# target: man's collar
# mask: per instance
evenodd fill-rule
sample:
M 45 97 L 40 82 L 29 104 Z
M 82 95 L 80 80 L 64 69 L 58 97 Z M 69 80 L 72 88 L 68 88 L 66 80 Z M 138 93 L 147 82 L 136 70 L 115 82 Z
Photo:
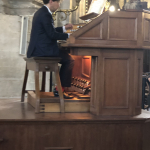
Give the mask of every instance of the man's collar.
M 48 10 L 51 15 L 52 13 L 49 8 L 45 5 L 44 5 Z

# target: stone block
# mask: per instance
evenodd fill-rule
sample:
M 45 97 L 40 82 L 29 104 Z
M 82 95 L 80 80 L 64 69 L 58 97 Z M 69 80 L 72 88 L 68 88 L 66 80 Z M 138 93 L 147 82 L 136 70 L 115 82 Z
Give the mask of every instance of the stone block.
M 22 84 L 22 80 L 14 80 L 10 79 L 8 80 L 0 79 L 0 85 L 3 85 L 1 86 L 0 87 L 0 98 L 4 98 L 15 97 L 21 97 Z
M 24 67 L 25 66 L 25 62 L 23 58 L 23 56 L 21 56 L 17 53 L 19 53 L 19 49 L 17 52 L 9 51 L 0 51 L 0 65 L 1 63 L 0 67 L 15 67 L 13 66 L 20 68 Z
M 19 53 L 20 41 L 20 30 L 21 26 L 20 21 L 20 17 L 16 16 L 12 16 L 1 14 L 0 15 L 0 23 L 1 21 L 0 28 L 0 51 L 4 51 L 3 50 L 7 51 L 11 50 L 9 51 L 18 51 Z
M 0 67 L 0 78 L 3 78 L 8 79 L 6 78 L 10 79 L 8 78 L 15 79 L 19 79 L 23 77 L 24 68 L 17 67 L 13 66 L 15 67 Z

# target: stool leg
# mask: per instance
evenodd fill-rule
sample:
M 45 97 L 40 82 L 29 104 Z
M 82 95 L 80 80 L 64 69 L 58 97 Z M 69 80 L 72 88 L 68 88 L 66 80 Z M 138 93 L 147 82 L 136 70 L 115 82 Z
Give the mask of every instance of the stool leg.
M 63 95 L 62 88 L 60 80 L 58 67 L 57 65 L 55 68 L 55 74 L 56 82 L 58 90 L 60 101 L 60 112 L 64 113 L 65 111 L 64 100 Z
M 48 91 L 52 92 L 52 70 L 50 73 L 50 90 Z
M 35 87 L 36 99 L 35 112 L 35 113 L 39 113 L 40 111 L 40 96 L 39 83 L 39 72 L 36 72 L 35 70 Z
M 45 88 L 46 78 L 46 72 L 43 72 L 42 75 L 42 80 L 41 91 L 44 92 L 45 92 Z
M 26 87 L 28 76 L 29 70 L 27 70 L 27 63 L 26 66 L 24 78 L 22 90 L 21 97 L 21 102 L 24 102 L 25 93 Z

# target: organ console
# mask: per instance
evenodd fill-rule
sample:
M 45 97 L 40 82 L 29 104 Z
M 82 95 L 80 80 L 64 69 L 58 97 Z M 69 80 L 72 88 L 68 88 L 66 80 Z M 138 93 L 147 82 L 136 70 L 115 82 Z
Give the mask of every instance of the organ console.
M 73 56 L 75 60 L 75 65 L 73 70 L 72 79 L 71 88 L 69 88 L 69 94 L 72 94 L 79 99 L 82 98 L 90 99 L 91 89 L 91 56 Z M 87 23 L 83 23 L 75 24 L 73 25 L 73 29 L 71 30 L 67 30 L 66 33 L 68 33 L 72 34 L 80 29 L 82 30 L 83 27 L 90 22 L 92 21 L 88 19 L 97 17 L 98 15 L 97 13 L 91 12 L 90 14 L 90 12 L 84 16 L 81 16 L 80 19 L 85 20 L 89 20 L 85 22 Z M 65 43 L 65 41 L 60 41 L 60 44 Z
M 91 87 L 91 56 L 73 56 L 75 60 L 75 64 L 72 75 L 72 79 L 71 88 L 69 88 L 69 94 L 72 94 L 79 99 L 84 99 L 82 98 L 89 99 L 90 99 Z M 73 24 L 73 29 L 71 30 L 67 30 L 66 33 L 70 33 L 71 34 L 77 31 L 78 30 L 83 28 L 88 22 L 85 23 Z M 97 16 L 97 13 L 95 16 L 95 13 L 93 13 L 89 15 L 82 16 L 82 18 L 93 17 Z M 60 44 L 67 42 L 65 41 L 60 41 Z
M 110 12 L 108 11 L 97 17 L 77 30 L 71 34 L 69 39 L 64 43 L 61 46 L 66 49 L 70 48 L 70 53 L 74 56 L 75 60 L 75 65 L 73 70 L 72 85 L 71 90 L 85 95 L 86 86 L 89 86 L 90 106 L 90 112 L 97 115 L 136 115 L 141 113 L 141 103 L 142 85 L 143 57 L 143 50 L 150 49 L 149 32 L 150 32 L 149 27 L 150 14 L 146 12 L 138 11 L 128 11 Z

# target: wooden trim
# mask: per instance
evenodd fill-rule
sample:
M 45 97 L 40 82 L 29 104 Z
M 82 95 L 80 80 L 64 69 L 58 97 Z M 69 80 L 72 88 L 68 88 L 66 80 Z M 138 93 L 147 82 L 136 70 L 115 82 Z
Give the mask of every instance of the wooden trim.
M 89 66 L 89 73 L 87 74 L 84 73 L 84 64 L 83 60 L 85 59 L 89 59 L 90 63 L 91 61 L 90 62 L 91 58 L 90 56 L 84 56 L 82 59 L 82 75 L 86 77 L 90 78 L 91 74 L 91 66 Z
M 55 65 L 55 70 L 54 74 L 55 72 L 55 77 L 57 85 L 59 95 L 60 99 L 60 110 L 63 114 L 65 111 L 65 107 L 63 95 L 62 88 L 60 80 L 59 73 L 58 65 Z
M 36 100 L 35 113 L 39 113 L 40 111 L 40 96 L 39 83 L 39 72 L 37 71 L 35 71 L 35 88 L 36 96 Z
M 73 147 L 46 147 L 45 150 L 73 150 Z

